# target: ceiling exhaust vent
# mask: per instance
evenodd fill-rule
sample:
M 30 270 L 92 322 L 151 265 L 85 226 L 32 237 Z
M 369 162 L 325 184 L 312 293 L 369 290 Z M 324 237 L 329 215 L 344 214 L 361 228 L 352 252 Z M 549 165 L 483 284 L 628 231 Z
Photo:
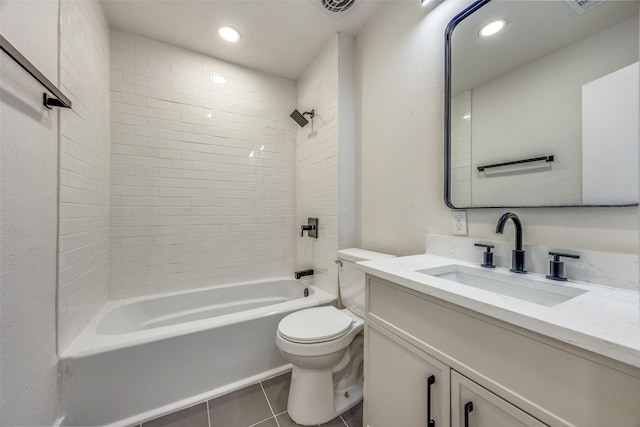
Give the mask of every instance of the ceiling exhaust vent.
M 321 0 L 321 3 L 324 9 L 328 11 L 336 14 L 345 12 L 351 8 L 355 2 L 355 0 Z
M 595 7 L 601 3 L 606 0 L 565 0 L 566 3 L 579 15 Z

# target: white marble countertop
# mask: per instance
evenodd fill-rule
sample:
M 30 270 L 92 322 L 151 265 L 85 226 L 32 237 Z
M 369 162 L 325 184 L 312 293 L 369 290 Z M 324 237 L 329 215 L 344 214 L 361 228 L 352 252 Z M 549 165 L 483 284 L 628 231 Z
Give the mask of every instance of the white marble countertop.
M 583 289 L 587 292 L 554 306 L 549 307 L 461 284 L 422 273 L 418 270 L 456 264 L 483 269 L 477 264 L 431 255 L 417 255 L 357 263 L 360 269 L 370 274 L 422 293 L 495 318 L 619 361 L 640 368 L 640 293 L 637 292 L 573 281 L 563 282 L 548 280 L 542 275 L 528 273 L 525 277 L 561 287 L 565 286 Z M 523 276 L 502 268 L 495 268 L 496 272 L 515 277 Z

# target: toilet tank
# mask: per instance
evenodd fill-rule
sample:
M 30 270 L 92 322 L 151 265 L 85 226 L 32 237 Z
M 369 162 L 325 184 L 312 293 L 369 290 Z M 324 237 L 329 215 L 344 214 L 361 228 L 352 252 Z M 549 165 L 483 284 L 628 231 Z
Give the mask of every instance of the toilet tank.
M 355 262 L 393 258 L 393 255 L 386 254 L 355 248 L 339 250 L 337 256 L 341 263 L 338 274 L 341 304 L 350 311 L 361 317 L 365 317 L 365 274 L 356 267 Z

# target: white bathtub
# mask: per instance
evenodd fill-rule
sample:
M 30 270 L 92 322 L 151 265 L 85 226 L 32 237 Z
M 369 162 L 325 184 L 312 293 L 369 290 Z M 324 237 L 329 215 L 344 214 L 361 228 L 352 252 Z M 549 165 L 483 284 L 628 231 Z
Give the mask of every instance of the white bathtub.
M 329 304 L 335 301 L 334 297 L 313 286 L 307 286 L 310 296 L 304 297 L 305 283 L 289 279 L 274 279 L 267 281 L 237 284 L 205 289 L 109 302 L 98 314 L 61 357 L 62 404 L 66 425 L 132 425 L 220 395 L 285 371 L 290 367 L 274 345 L 278 322 L 289 313 L 303 308 Z

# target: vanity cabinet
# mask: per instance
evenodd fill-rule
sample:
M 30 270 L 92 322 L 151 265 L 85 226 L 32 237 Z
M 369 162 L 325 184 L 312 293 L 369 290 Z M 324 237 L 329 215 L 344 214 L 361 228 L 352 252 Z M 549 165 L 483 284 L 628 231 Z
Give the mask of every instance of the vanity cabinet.
M 543 423 L 501 398 L 480 386 L 452 369 L 451 374 L 451 402 L 452 426 L 469 427 L 500 427 L 504 426 L 523 427 L 545 427 Z
M 468 427 L 499 427 L 503 426 L 534 427 L 541 427 L 545 425 L 462 375 L 452 370 L 446 365 L 386 331 L 375 327 L 367 327 L 365 340 L 368 355 L 367 364 L 367 390 L 365 398 L 369 427 L 380 426 L 425 427 L 453 426 Z
M 450 368 L 444 364 L 400 339 L 381 329 L 367 328 L 365 339 L 367 355 L 366 392 L 365 400 L 371 427 L 389 427 L 393 426 L 412 427 L 433 427 L 448 426 L 450 415 L 449 392 Z M 433 420 L 433 424 L 427 424 L 427 420 Z
M 465 404 L 472 401 L 473 409 L 469 414 L 469 427 L 554 426 L 599 427 L 603 426 L 640 427 L 640 369 L 622 363 L 441 300 L 367 274 L 367 310 L 365 332 L 365 427 L 427 426 L 427 378 L 432 374 L 437 379 L 431 390 L 431 413 L 436 427 L 465 427 Z

